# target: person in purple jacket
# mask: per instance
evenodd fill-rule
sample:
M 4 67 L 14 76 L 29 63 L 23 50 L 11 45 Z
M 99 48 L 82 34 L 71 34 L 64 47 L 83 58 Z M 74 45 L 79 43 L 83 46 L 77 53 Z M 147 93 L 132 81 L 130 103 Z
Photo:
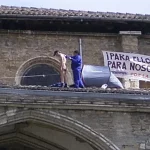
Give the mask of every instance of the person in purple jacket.
M 82 69 L 82 59 L 80 55 L 79 51 L 74 51 L 74 55 L 70 57 L 68 56 L 65 57 L 71 60 L 71 66 L 73 73 L 74 83 L 74 87 L 77 88 L 84 88 L 84 84 L 83 84 L 81 75 Z

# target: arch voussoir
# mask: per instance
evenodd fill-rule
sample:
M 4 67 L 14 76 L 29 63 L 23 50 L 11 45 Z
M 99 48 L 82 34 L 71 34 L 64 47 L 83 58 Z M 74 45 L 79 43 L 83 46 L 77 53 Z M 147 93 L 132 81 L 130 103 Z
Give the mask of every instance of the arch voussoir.
M 41 110 L 23 110 L 25 111 L 18 112 L 12 116 L 6 116 L 5 114 L 6 120 L 2 125 L 1 123 L 0 127 L 4 127 L 5 126 L 10 125 L 27 121 L 32 122 L 37 122 L 43 124 L 49 125 L 62 130 L 66 130 L 64 131 L 72 134 L 82 139 L 88 143 L 93 147 L 98 150 L 118 150 L 120 149 L 116 146 L 104 136 L 103 135 L 96 132 L 94 130 L 80 122 L 69 117 L 50 111 L 48 113 Z M 2 115 L 0 118 L 1 119 Z

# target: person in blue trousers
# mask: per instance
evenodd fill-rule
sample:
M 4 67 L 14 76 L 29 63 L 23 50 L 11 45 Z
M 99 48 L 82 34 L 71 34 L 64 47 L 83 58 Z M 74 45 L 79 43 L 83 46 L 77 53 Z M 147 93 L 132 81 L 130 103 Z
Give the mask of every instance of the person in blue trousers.
M 74 51 L 74 55 L 70 57 L 68 56 L 66 56 L 67 58 L 71 60 L 71 68 L 73 72 L 74 83 L 74 87 L 77 88 L 84 88 L 84 84 L 83 84 L 81 75 L 82 69 L 82 59 L 80 55 L 79 51 Z

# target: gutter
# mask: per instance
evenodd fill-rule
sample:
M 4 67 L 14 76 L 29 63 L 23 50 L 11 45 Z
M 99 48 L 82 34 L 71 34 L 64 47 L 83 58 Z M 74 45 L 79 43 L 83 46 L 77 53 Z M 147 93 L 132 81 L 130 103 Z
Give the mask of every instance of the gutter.
M 102 18 L 98 17 L 91 17 L 75 16 L 56 16 L 40 15 L 20 15 L 16 14 L 18 15 L 12 14 L 0 14 L 0 19 L 13 19 L 28 20 L 38 20 L 36 19 L 41 20 L 68 20 L 72 21 L 74 20 L 83 22 L 81 21 L 95 21 L 93 20 L 98 21 L 115 21 L 115 22 L 119 21 L 128 22 L 126 21 L 133 22 L 141 22 L 150 23 L 150 20 L 146 19 L 122 19 L 118 18 L 120 19 L 114 18 L 106 18 L 100 17 Z

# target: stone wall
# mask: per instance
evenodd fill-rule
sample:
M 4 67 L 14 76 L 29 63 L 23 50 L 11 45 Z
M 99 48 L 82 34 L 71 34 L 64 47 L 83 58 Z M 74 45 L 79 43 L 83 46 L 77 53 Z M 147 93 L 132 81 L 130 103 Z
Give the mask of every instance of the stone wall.
M 76 34 L 58 33 L 60 34 L 54 33 L 56 34 L 48 33 L 35 33 L 21 32 L 23 33 L 16 32 L 12 33 L 0 32 L 0 50 L 1 52 L 0 59 L 1 57 L 0 70 L 1 83 L 11 84 L 15 84 L 14 82 L 14 78 L 10 78 L 15 76 L 18 69 L 23 63 L 32 58 L 40 56 L 53 56 L 53 52 L 56 50 L 60 50 L 62 52 L 66 54 L 71 55 L 73 51 L 79 49 L 79 38 L 82 38 L 83 60 L 84 64 L 103 65 L 103 61 L 102 50 L 111 50 L 116 51 L 121 48 L 120 47 L 119 38 L 115 35 L 93 35 L 95 34 L 88 35 Z M 70 63 L 68 63 L 68 66 L 70 66 Z M 9 78 L 4 78 L 6 77 L 11 77 Z
M 146 55 L 150 55 L 150 36 L 145 36 L 147 35 L 139 37 L 139 45 L 138 43 L 139 47 L 139 53 L 142 54 Z
M 122 150 L 150 150 L 145 148 L 149 145 L 149 134 L 150 130 L 149 127 L 150 121 L 150 117 L 149 113 L 139 113 L 119 112 L 104 111 L 84 110 L 76 111 L 72 110 L 66 111 L 59 111 L 61 110 L 57 111 L 62 114 L 66 115 L 79 121 L 89 126 L 97 132 L 102 134 L 110 140 Z M 142 147 L 143 144 L 143 149 Z
M 82 38 L 83 60 L 84 64 L 103 65 L 103 61 L 102 50 L 120 51 L 124 51 L 124 49 L 136 49 L 136 52 L 149 55 L 149 47 L 150 40 L 149 36 L 145 37 L 146 36 L 142 36 L 135 38 L 131 38 L 135 36 L 127 36 L 127 38 L 118 34 L 97 34 L 67 33 L 61 33 L 41 32 L 21 31 L 0 31 L 0 53 L 1 51 L 0 60 L 0 74 L 1 82 L 5 84 L 15 84 L 15 80 L 14 78 L 18 69 L 23 63 L 32 58 L 40 56 L 52 56 L 54 50 L 59 50 L 66 54 L 71 55 L 74 50 L 79 49 L 79 39 Z M 135 42 L 139 44 L 135 46 Z M 69 68 L 71 63 L 68 63 Z
M 44 90 L 43 92 L 40 90 L 18 89 L 16 90 L 11 88 L 10 92 L 9 89 L 5 90 L 1 89 L 0 100 L 0 134 L 5 131 L 9 132 L 7 125 L 19 123 L 26 123 L 32 134 L 37 135 L 45 139 L 51 139 L 50 141 L 54 141 L 49 136 L 52 133 L 47 131 L 52 130 L 54 125 L 58 126 L 58 124 L 64 128 L 67 128 L 67 131 L 71 133 L 75 130 L 77 130 L 79 134 L 80 142 L 82 142 L 77 144 L 83 144 L 82 135 L 86 134 L 87 137 L 91 132 L 94 137 L 94 139 L 90 137 L 88 141 L 93 140 L 97 143 L 98 141 L 103 142 L 95 135 L 99 135 L 105 139 L 106 138 L 112 142 L 108 142 L 112 148 L 105 149 L 108 150 L 119 150 L 115 146 L 119 147 L 120 150 L 150 150 L 150 136 L 149 138 L 150 130 L 150 110 L 149 95 L 131 94 L 120 93 L 120 99 L 113 99 L 113 93 L 91 93 L 93 92 L 85 93 L 75 92 L 60 91 L 56 92 L 48 91 Z M 68 146 L 65 142 L 69 139 L 62 134 L 64 138 L 63 147 Z M 39 129 L 32 124 L 42 124 L 43 129 Z M 68 150 L 74 150 L 77 141 L 74 140 L 72 143 L 73 147 Z M 67 122 L 61 119 L 66 118 L 72 123 L 71 125 Z M 54 138 L 56 141 L 61 142 L 59 138 Z M 133 97 L 140 97 L 141 99 L 133 99 Z M 112 95 L 112 99 L 106 96 Z M 100 97 L 101 95 L 105 95 L 105 98 Z M 24 128 L 19 131 L 25 131 L 25 126 Z M 143 98 L 147 99 L 147 101 L 141 100 Z M 94 95 L 98 95 L 97 98 L 94 98 Z M 131 99 L 126 99 L 130 95 Z M 52 135 L 56 136 L 55 131 Z M 45 96 L 39 94 L 41 93 L 45 94 Z M 34 96 L 30 93 L 34 92 Z M 0 143 L 2 137 L 0 136 Z M 81 147 L 79 150 L 83 150 Z M 94 150 L 90 148 L 89 148 L 89 150 Z M 48 96 L 50 94 L 53 96 Z M 43 124 L 46 122 L 46 125 Z M 59 96 L 62 94 L 63 96 Z
M 149 35 L 145 36 L 147 35 L 144 36 L 144 35 L 140 37 L 139 36 L 138 44 L 139 48 L 139 52 L 140 54 L 149 55 L 150 57 L 150 36 Z M 150 88 L 150 82 L 140 81 L 140 87 L 143 88 L 143 87 L 146 88 Z

